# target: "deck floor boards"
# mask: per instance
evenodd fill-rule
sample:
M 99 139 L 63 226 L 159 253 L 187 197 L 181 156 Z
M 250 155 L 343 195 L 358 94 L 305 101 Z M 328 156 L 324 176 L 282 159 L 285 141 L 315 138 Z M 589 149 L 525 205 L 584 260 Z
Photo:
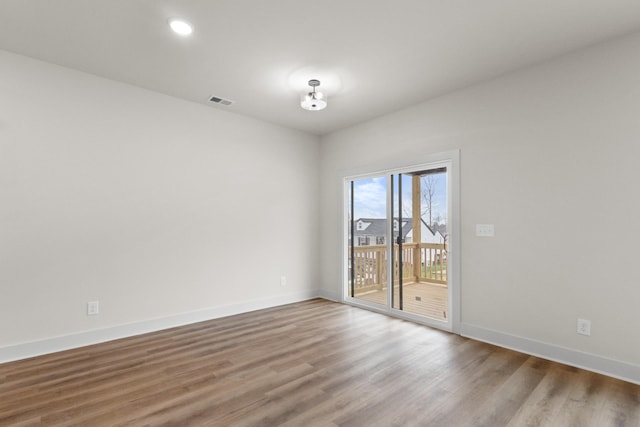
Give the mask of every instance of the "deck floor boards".
M 427 317 L 438 320 L 446 320 L 448 305 L 448 289 L 445 285 L 426 283 L 411 283 L 403 285 L 403 310 L 407 312 Z M 356 294 L 355 298 L 379 304 L 386 305 L 387 299 L 387 288 L 378 291 Z M 399 286 L 394 286 L 394 308 L 398 308 L 399 294 Z

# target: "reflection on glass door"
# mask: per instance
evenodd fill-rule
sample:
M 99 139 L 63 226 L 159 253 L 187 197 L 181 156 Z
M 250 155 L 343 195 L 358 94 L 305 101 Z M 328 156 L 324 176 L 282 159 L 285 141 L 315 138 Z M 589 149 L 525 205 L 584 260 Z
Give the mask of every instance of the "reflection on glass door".
M 449 284 L 447 266 L 449 249 L 447 167 L 439 167 L 432 169 L 389 174 L 382 176 L 349 181 L 348 236 L 349 262 L 348 295 L 359 300 L 382 305 L 388 308 L 435 320 L 447 321 L 448 315 Z M 391 205 L 387 207 L 387 200 L 391 200 Z

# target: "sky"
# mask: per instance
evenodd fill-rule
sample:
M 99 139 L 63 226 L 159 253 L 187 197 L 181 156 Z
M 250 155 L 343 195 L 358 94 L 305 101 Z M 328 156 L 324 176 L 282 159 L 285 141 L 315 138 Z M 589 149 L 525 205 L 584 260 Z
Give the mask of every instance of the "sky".
M 354 219 L 361 218 L 386 218 L 386 176 L 354 180 Z M 433 205 L 432 220 L 439 214 L 446 219 L 446 178 L 444 173 L 435 175 L 434 176 L 436 180 L 435 185 L 435 192 L 433 200 Z M 411 177 L 407 175 L 403 175 L 403 217 L 412 217 L 411 206 Z M 397 179 L 395 179 L 395 192 L 397 192 Z M 394 214 L 397 215 L 397 207 L 396 205 Z M 425 215 L 425 219 L 428 220 L 428 215 Z M 422 209 L 424 212 L 424 205 Z

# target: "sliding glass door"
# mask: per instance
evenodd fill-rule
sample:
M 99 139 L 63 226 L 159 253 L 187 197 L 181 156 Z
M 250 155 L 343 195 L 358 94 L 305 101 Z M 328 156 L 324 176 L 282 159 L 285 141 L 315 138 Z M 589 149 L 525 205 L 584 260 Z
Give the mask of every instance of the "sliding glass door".
M 347 299 L 374 308 L 429 321 L 449 323 L 450 307 L 450 284 L 448 270 L 450 225 L 448 175 L 449 169 L 445 163 L 421 168 L 390 172 L 383 175 L 347 179 L 347 239 L 346 260 L 348 275 L 345 281 Z

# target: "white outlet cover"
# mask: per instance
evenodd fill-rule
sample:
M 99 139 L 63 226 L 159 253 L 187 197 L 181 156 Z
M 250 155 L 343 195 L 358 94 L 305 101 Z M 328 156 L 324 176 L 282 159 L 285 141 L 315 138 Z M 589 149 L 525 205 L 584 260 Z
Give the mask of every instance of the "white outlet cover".
M 589 336 L 591 335 L 591 321 L 589 320 L 577 318 L 577 333 L 582 335 Z
M 94 315 L 98 315 L 99 313 L 99 302 L 97 301 L 87 302 L 87 315 L 91 316 Z

